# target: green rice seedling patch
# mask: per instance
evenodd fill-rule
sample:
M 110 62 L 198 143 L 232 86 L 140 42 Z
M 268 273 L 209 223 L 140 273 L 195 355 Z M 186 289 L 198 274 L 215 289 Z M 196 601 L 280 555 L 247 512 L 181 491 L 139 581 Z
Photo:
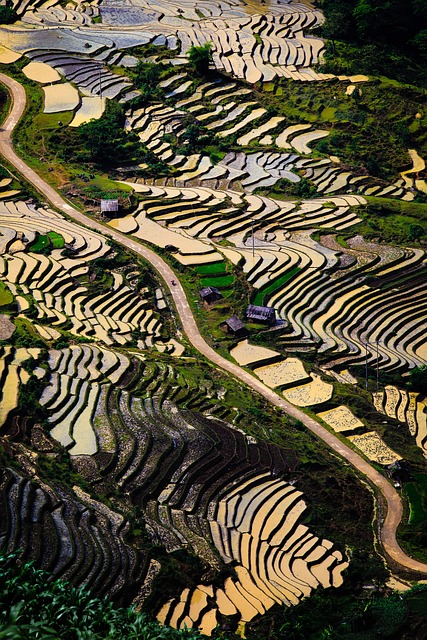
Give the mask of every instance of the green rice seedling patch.
M 224 276 L 202 278 L 200 282 L 202 287 L 206 287 L 210 286 L 217 287 L 229 287 L 234 281 L 234 277 L 231 275 L 226 275 Z
M 64 248 L 65 244 L 65 241 L 63 237 L 59 234 L 56 232 L 52 231 L 47 234 L 47 235 L 51 242 L 54 249 L 60 249 Z
M 44 252 L 50 248 L 51 244 L 51 238 L 47 235 L 38 235 L 34 242 L 29 245 L 29 248 L 32 252 L 37 253 Z
M 295 275 L 299 273 L 300 269 L 299 267 L 295 267 L 284 274 L 279 278 L 263 289 L 256 294 L 253 304 L 258 305 L 262 305 L 265 297 L 269 295 L 275 291 L 288 281 Z
M 203 264 L 195 267 L 196 271 L 199 275 L 218 275 L 222 274 L 226 272 L 226 266 L 225 262 L 214 262 L 216 263 Z
M 427 522 L 427 474 L 414 474 L 415 482 L 412 482 L 405 484 L 405 492 L 409 502 L 410 511 L 409 520 L 409 524 L 414 525 L 422 524 Z
M 13 296 L 9 289 L 6 286 L 4 282 L 0 281 L 0 306 L 5 306 L 11 304 L 13 301 Z

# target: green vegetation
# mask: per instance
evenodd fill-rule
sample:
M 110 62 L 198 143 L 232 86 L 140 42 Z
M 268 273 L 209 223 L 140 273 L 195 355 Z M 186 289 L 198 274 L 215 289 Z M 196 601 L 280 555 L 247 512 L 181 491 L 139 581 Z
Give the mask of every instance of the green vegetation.
M 200 284 L 204 287 L 211 286 L 220 288 L 221 287 L 229 287 L 234 281 L 234 277 L 231 275 L 226 275 L 222 276 L 205 278 L 201 279 Z
M 46 346 L 42 340 L 31 322 L 25 318 L 14 318 L 14 323 L 16 328 L 10 341 L 15 347 L 36 347 L 45 348 Z
M 136 88 L 141 92 L 141 95 L 134 99 L 133 106 L 142 106 L 153 101 L 161 101 L 163 97 L 164 93 L 163 89 L 160 87 L 159 82 L 162 76 L 162 69 L 161 65 L 140 61 L 139 62 L 134 72 L 133 77 Z
M 208 263 L 196 266 L 195 268 L 196 272 L 200 275 L 218 275 L 222 274 L 226 272 L 226 262 L 216 262 L 214 263 Z
M 0 554 L 0 638 L 11 640 L 26 639 L 51 640 L 103 640 L 120 638 L 124 640 L 178 640 L 183 637 L 189 640 L 201 637 L 198 632 L 186 630 L 181 632 L 160 625 L 145 614 L 138 613 L 133 609 L 116 608 L 110 603 L 93 597 L 86 588 L 76 588 L 60 580 L 53 581 L 47 572 L 36 569 L 31 562 L 21 563 L 18 554 Z
M 204 76 L 209 73 L 209 67 L 212 62 L 212 53 L 211 51 L 212 47 L 211 43 L 206 43 L 203 45 L 197 46 L 193 46 L 189 49 L 188 56 L 189 61 L 190 65 L 199 75 Z
M 424 392 L 427 388 L 427 365 L 422 366 L 413 368 L 410 373 L 410 386 L 411 390 L 415 391 Z
M 0 24 L 12 24 L 18 20 L 18 15 L 13 7 L 11 2 L 7 1 L 5 5 L 0 6 Z
M 329 136 L 311 145 L 315 153 L 339 156 L 345 170 L 347 165 L 355 169 L 358 175 L 371 175 L 384 179 L 395 179 L 399 172 L 409 166 L 408 148 L 416 148 L 422 157 L 427 156 L 427 97 L 425 92 L 415 87 L 410 87 L 391 82 L 384 78 L 361 84 L 360 89 L 351 96 L 346 95 L 346 85 L 337 80 L 326 83 L 289 83 L 282 81 L 276 85 L 276 93 L 256 93 L 258 100 L 271 107 L 280 115 L 284 115 L 289 123 L 312 123 L 331 130 Z M 308 181 L 296 183 L 283 180 L 272 187 L 272 193 L 281 192 L 292 197 L 312 197 L 316 193 L 309 188 L 314 186 Z M 421 112 L 422 118 L 416 117 Z
M 64 248 L 65 244 L 64 238 L 59 234 L 56 232 L 52 231 L 47 234 L 51 242 L 54 249 L 60 249 Z
M 391 244 L 416 244 L 424 241 L 427 237 L 427 205 L 423 203 L 407 203 L 379 198 L 373 199 L 367 197 L 368 204 L 364 207 L 358 209 L 358 215 L 363 218 L 363 222 L 357 226 L 358 231 L 367 239 L 379 238 Z
M 65 242 L 63 237 L 59 234 L 55 232 L 50 232 L 45 235 L 37 235 L 36 239 L 28 246 L 29 250 L 34 253 L 45 254 L 50 254 L 52 249 L 61 249 L 65 247 Z
M 258 305 L 262 305 L 266 297 L 270 295 L 277 290 L 284 284 L 300 272 L 300 267 L 294 267 L 280 277 L 275 280 L 269 285 L 262 289 L 258 291 L 253 301 L 253 304 Z
M 51 143 L 56 146 L 63 157 L 68 160 L 75 158 L 78 162 L 93 162 L 104 167 L 111 167 L 142 162 L 146 159 L 146 154 L 136 134 L 131 133 L 127 134 L 124 129 L 124 108 L 119 103 L 109 100 L 106 104 L 105 112 L 99 119 L 93 120 L 74 129 L 64 129 L 61 136 L 59 133 L 51 138 Z
M 416 525 L 427 523 L 427 474 L 416 474 L 414 477 L 414 482 L 409 482 L 405 484 L 405 493 L 408 498 L 410 506 L 410 510 L 409 525 Z
M 2 84 L 0 84 L 0 123 L 2 123 L 5 118 L 7 114 L 10 100 L 9 95 L 9 94 Z
M 420 86 L 427 86 L 426 64 L 427 60 L 427 14 L 424 0 L 331 0 L 321 0 L 319 4 L 325 15 L 326 20 L 321 33 L 331 41 L 326 55 L 327 69 L 335 73 L 365 73 L 389 76 L 405 82 L 412 82 Z
M 375 591 L 362 597 L 355 598 L 351 592 L 344 587 L 337 590 L 325 590 L 317 589 L 310 597 L 295 607 L 283 608 L 281 613 L 274 616 L 269 612 L 258 621 L 249 625 L 248 640 L 257 640 L 261 638 L 272 640 L 340 640 L 423 640 L 425 628 L 423 623 L 427 598 L 427 587 L 423 585 L 400 594 L 390 593 L 384 595 Z
M 13 295 L 12 294 L 6 285 L 3 281 L 0 281 L 0 307 L 6 306 L 12 303 L 14 299 Z

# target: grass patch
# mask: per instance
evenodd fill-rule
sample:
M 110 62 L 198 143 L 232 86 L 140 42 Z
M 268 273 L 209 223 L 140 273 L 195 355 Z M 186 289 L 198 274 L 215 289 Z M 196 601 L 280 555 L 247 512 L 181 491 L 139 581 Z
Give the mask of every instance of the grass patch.
M 41 339 L 36 330 L 30 321 L 24 318 L 16 317 L 14 323 L 16 328 L 11 340 L 14 346 L 19 347 L 24 347 L 28 348 L 33 347 L 45 348 L 46 344 Z
M 29 249 L 34 253 L 43 253 L 50 249 L 51 245 L 50 239 L 48 235 L 38 235 L 34 242 L 29 245 Z
M 200 275 L 217 275 L 222 274 L 226 272 L 226 266 L 225 262 L 217 262 L 215 263 L 210 263 L 196 266 L 195 268 L 196 272 Z
M 221 287 L 229 287 L 234 281 L 234 277 L 231 275 L 225 275 L 223 276 L 203 278 L 201 279 L 200 283 L 202 287 L 206 287 L 211 286 L 220 288 Z
M 14 298 L 12 294 L 5 284 L 4 282 L 0 281 L 0 306 L 5 306 L 10 304 L 13 302 Z
M 38 235 L 34 241 L 29 245 L 29 250 L 34 253 L 49 254 L 52 249 L 61 249 L 65 247 L 65 241 L 63 237 L 56 232 L 52 231 L 46 234 Z
M 399 244 L 416 243 L 423 240 L 427 235 L 427 204 L 420 202 L 403 202 L 389 199 L 373 198 L 367 198 L 369 204 L 358 209 L 358 214 L 364 221 L 358 225 L 358 232 L 367 239 L 380 238 L 393 245 Z
M 56 232 L 52 231 L 47 234 L 47 235 L 54 249 L 60 249 L 64 248 L 65 244 L 65 241 L 63 237 L 59 234 Z
M 413 590 L 410 594 L 406 596 L 406 602 L 410 610 L 411 611 L 424 617 L 427 610 L 427 589 L 425 585 L 420 585 L 418 588 Z
M 409 524 L 414 525 L 418 525 L 427 522 L 427 474 L 416 474 L 414 477 L 416 481 L 404 484 L 405 489 L 405 493 L 408 499 L 410 508 Z
M 284 284 L 290 280 L 293 276 L 299 273 L 301 269 L 299 267 L 295 267 L 284 274 L 279 278 L 263 289 L 259 291 L 256 295 L 254 299 L 253 304 L 258 305 L 262 305 L 265 298 L 278 289 Z
M 72 120 L 74 116 L 74 111 L 67 111 L 52 113 L 40 113 L 35 116 L 33 122 L 33 127 L 38 129 L 40 131 L 47 130 L 56 129 L 61 126 L 68 126 Z

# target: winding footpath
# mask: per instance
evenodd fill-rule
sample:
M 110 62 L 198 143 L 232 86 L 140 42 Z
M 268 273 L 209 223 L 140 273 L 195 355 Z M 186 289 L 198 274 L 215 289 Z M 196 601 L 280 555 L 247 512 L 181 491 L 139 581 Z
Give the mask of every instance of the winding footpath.
M 14 152 L 11 134 L 23 114 L 26 103 L 25 89 L 16 81 L 0 72 L 0 81 L 9 89 L 12 99 L 12 107 L 0 131 L 0 153 L 6 159 L 53 205 L 74 220 L 116 241 L 148 261 L 165 281 L 173 299 L 183 328 L 189 341 L 203 356 L 222 369 L 230 373 L 263 396 L 274 405 L 301 422 L 316 436 L 322 440 L 338 455 L 352 465 L 380 491 L 387 504 L 387 513 L 384 521 L 380 523 L 380 538 L 385 553 L 402 569 L 427 574 L 427 565 L 408 556 L 401 548 L 396 539 L 396 531 L 403 514 L 402 500 L 393 486 L 363 458 L 314 420 L 292 405 L 249 373 L 216 353 L 205 341 L 200 333 L 183 289 L 174 271 L 156 253 L 117 231 L 98 222 L 80 212 L 67 202 Z M 170 285 L 172 280 L 176 282 L 175 286 Z

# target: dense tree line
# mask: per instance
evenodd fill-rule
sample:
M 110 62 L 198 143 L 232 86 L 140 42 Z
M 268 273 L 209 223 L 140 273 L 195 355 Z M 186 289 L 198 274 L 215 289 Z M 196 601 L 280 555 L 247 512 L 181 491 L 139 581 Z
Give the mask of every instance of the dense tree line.
M 424 0 L 324 0 L 320 3 L 326 19 L 325 35 L 334 38 L 355 41 L 376 43 L 402 47 L 410 46 L 427 59 L 427 6 Z
M 342 41 L 356 45 L 360 51 L 359 63 L 363 70 L 393 75 L 403 80 L 417 80 L 417 72 L 427 64 L 427 6 L 425 0 L 319 0 L 318 4 L 325 16 L 325 23 L 322 29 L 322 34 L 331 41 L 334 54 L 336 41 Z

